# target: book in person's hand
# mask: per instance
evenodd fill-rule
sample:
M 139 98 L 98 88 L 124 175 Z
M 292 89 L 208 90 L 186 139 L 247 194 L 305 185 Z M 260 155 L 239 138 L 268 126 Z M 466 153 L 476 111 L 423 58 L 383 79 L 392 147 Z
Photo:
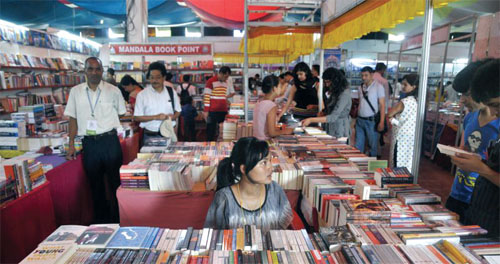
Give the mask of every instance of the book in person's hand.
M 441 144 L 437 144 L 437 147 L 441 153 L 442 153 L 449 156 L 455 156 L 457 152 L 458 153 L 466 154 L 471 155 L 477 155 L 474 153 L 470 152 L 454 147 Z

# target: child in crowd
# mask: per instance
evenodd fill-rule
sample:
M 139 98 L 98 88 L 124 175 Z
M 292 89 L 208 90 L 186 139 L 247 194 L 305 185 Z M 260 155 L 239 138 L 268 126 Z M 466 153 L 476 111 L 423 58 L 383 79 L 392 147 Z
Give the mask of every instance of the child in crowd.
M 231 155 L 220 162 L 217 171 L 217 191 L 207 214 L 204 227 L 219 229 L 229 229 L 240 228 L 246 225 L 255 225 L 264 232 L 274 229 L 286 229 L 291 223 L 293 216 L 292 210 L 286 195 L 281 187 L 271 179 L 273 169 L 268 144 L 253 137 L 240 138 L 234 146 Z
M 196 141 L 195 119 L 198 115 L 196 108 L 193 105 L 193 98 L 190 96 L 186 96 L 181 98 L 181 103 L 182 107 L 181 116 L 183 117 L 184 123 L 184 141 Z
M 283 94 L 282 86 L 279 83 L 278 76 L 270 75 L 265 77 L 262 83 L 262 90 L 264 94 L 263 99 L 256 104 L 254 108 L 253 133 L 254 136 L 261 140 L 265 140 L 281 135 L 294 133 L 292 128 L 285 128 L 285 130 L 280 130 L 276 129 L 277 119 L 277 105 L 273 100 Z

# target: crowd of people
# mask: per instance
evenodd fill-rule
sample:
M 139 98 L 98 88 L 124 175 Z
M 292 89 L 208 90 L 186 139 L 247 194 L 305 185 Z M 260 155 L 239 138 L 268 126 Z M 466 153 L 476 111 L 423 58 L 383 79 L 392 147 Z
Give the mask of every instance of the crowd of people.
M 248 224 L 255 224 L 264 230 L 285 228 L 290 224 L 292 217 L 290 205 L 281 187 L 271 180 L 272 168 L 267 140 L 273 137 L 294 133 L 292 128 L 279 129 L 276 124 L 292 107 L 317 111 L 317 117 L 299 117 L 302 126 L 324 124 L 328 135 L 351 138 L 351 119 L 355 118 L 355 141 L 350 143 L 369 156 L 377 156 L 384 141 L 380 140 L 390 123 L 392 136 L 389 161 L 391 167 L 412 167 L 418 101 L 419 77 L 416 73 L 402 77 L 400 94 L 404 94 L 393 107 L 389 107 L 391 88 L 384 76 L 386 66 L 381 63 L 374 68 L 366 67 L 361 69 L 362 84 L 357 89 L 359 104 L 354 104 L 350 87 L 343 71 L 335 68 L 326 68 L 320 76 L 317 65 L 311 68 L 302 62 L 296 65 L 292 72 L 283 72 L 279 76 L 269 75 L 260 80 L 260 76 L 254 77 L 255 87 L 259 86 L 262 93 L 261 99 L 255 106 L 253 122 L 253 137 L 239 139 L 229 157 L 220 162 L 217 174 L 218 190 L 206 218 L 205 226 L 221 229 L 229 229 Z M 219 124 L 225 120 L 229 106 L 229 101 L 235 94 L 233 85 L 228 79 L 232 69 L 226 66 L 221 67 L 215 75 L 206 81 L 203 94 L 203 112 L 199 114 L 193 104 L 193 96 L 197 95 L 197 89 L 190 81 L 190 75 L 184 76 L 181 84 L 177 87 L 171 82 L 172 76 L 160 61 L 149 64 L 146 76 L 149 83 L 144 87 L 127 74 L 120 81 L 121 91 L 111 83 L 103 81 L 103 68 L 100 59 L 92 57 L 85 61 L 86 83 L 75 86 L 70 93 L 65 113 L 69 118 L 69 150 L 66 158 L 74 158 L 75 151 L 74 142 L 76 136 L 83 136 L 83 163 L 90 182 L 97 222 L 118 222 L 117 198 L 106 194 L 115 192 L 119 185 L 119 169 L 123 160 L 116 129 L 120 126 L 119 117 L 126 113 L 126 98 L 134 119 L 144 130 L 144 142 L 150 138 L 161 137 L 160 128 L 167 119 L 171 127 L 176 127 L 179 116 L 184 118 L 184 130 L 187 140 L 195 140 L 194 118 L 203 118 L 206 122 L 207 141 L 214 141 L 217 136 Z M 458 154 L 450 159 L 458 168 L 446 207 L 460 215 L 460 221 L 466 224 L 477 224 L 494 234 L 499 234 L 500 135 L 500 102 L 499 59 L 487 59 L 470 64 L 458 74 L 451 85 L 453 92 L 460 95 L 460 102 L 466 106 L 469 112 L 464 119 L 464 130 L 460 147 L 474 154 Z M 323 79 L 323 95 L 319 91 L 319 78 Z M 318 105 L 321 98 L 325 107 L 320 111 Z M 108 72 L 107 81 L 113 74 Z

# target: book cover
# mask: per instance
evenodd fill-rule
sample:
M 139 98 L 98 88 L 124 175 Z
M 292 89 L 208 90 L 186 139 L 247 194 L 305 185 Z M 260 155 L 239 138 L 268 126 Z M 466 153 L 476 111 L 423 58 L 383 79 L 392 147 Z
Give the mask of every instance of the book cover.
M 110 241 L 107 246 L 109 248 L 122 248 L 139 249 L 143 245 L 144 241 L 148 239 L 149 235 L 151 234 L 152 228 L 148 227 L 120 227 Z
M 105 247 L 116 231 L 120 226 L 117 224 L 99 224 L 97 225 L 92 225 L 87 228 L 81 235 L 76 242 L 79 246 L 88 247 Z
M 63 225 L 58 228 L 41 243 L 48 245 L 49 244 L 74 243 L 88 227 L 87 226 L 73 225 Z
M 61 261 L 67 257 L 70 257 L 71 253 L 75 248 L 75 245 L 66 243 L 67 244 L 55 245 L 41 245 L 34 250 L 34 251 L 19 263 L 24 264 L 46 264 L 55 263 Z

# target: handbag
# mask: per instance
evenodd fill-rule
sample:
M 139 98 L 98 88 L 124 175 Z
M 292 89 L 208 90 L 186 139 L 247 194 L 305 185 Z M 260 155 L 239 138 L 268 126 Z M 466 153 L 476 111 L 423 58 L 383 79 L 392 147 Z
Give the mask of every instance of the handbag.
M 350 99 L 352 100 L 351 108 L 349 114 L 352 118 L 357 118 L 359 106 L 359 98 L 354 98 Z

